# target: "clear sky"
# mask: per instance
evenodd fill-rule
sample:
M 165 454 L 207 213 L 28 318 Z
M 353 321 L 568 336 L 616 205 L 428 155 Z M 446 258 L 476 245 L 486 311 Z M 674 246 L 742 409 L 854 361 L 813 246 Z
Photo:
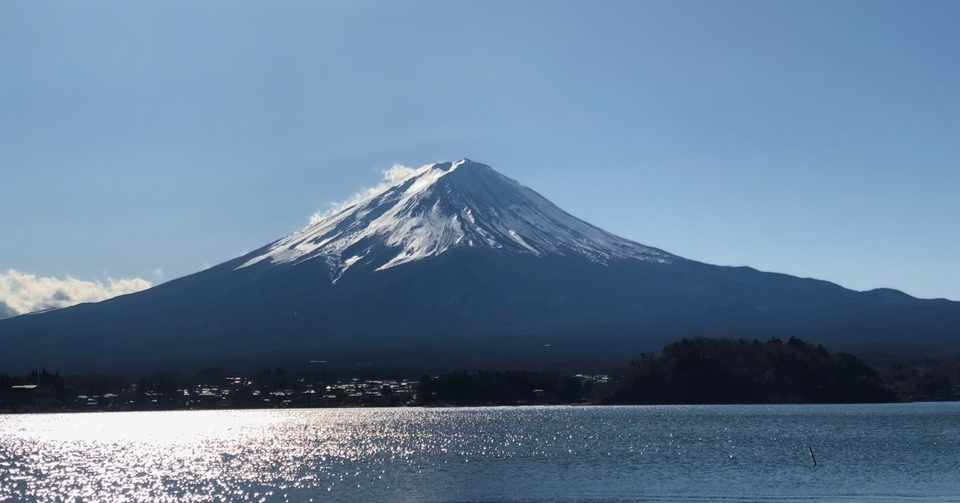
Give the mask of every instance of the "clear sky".
M 696 260 L 828 279 L 852 288 L 895 287 L 920 297 L 960 297 L 960 2 L 855 1 L 481 2 L 54 2 L 0 1 L 0 212 L 8 216 L 0 241 L 0 269 L 57 277 L 170 279 L 242 254 L 305 224 L 310 214 L 377 182 L 382 169 L 470 156 L 530 186 L 573 214 L 622 236 Z

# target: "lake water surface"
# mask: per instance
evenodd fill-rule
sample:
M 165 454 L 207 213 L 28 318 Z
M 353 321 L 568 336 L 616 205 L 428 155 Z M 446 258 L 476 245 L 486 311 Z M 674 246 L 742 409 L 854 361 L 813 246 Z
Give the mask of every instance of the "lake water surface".
M 704 406 L 340 409 L 197 411 L 16 415 L 0 416 L 0 501 L 79 499 L 143 501 L 161 500 L 386 501 L 960 501 L 960 403 L 839 406 Z M 807 446 L 813 447 L 818 463 L 814 468 Z

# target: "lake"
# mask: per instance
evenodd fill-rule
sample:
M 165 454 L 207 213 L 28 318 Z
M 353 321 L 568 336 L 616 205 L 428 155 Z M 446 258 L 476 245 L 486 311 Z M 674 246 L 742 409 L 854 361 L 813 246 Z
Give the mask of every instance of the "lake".
M 208 501 L 212 499 L 262 501 L 824 501 L 960 501 L 960 403 L 845 405 L 572 407 L 243 410 L 0 415 L 0 500 L 102 499 Z M 818 463 L 815 467 L 808 447 L 813 449 Z

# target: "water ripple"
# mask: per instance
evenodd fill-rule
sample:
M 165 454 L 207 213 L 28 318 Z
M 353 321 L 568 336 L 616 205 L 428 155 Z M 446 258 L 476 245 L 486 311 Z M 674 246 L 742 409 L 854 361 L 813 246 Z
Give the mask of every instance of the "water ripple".
M 214 501 L 726 501 L 956 501 L 960 493 L 960 404 L 917 404 L 888 406 L 540 407 L 516 408 L 249 410 L 14 415 L 0 416 L 0 501 Z M 819 465 L 812 468 L 807 446 L 816 449 Z

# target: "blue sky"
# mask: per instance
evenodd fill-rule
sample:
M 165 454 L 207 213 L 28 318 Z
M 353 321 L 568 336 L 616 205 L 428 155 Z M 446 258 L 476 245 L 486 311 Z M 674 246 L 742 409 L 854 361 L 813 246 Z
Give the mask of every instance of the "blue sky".
M 571 213 L 620 235 L 694 259 L 828 279 L 856 289 L 890 286 L 918 296 L 960 298 L 960 123 L 959 2 L 858 1 L 482 2 L 257 2 L 0 2 L 0 211 L 8 217 L 0 244 L 0 268 L 58 277 L 170 279 L 242 254 L 303 225 L 311 213 L 377 182 L 381 171 L 393 165 L 471 157 L 531 186 Z

